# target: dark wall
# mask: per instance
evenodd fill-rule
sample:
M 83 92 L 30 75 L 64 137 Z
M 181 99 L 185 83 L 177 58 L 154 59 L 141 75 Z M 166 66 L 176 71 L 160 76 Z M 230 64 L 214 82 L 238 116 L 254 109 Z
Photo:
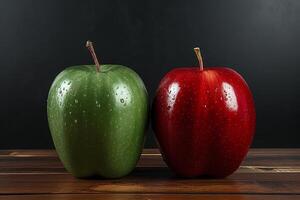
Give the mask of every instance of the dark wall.
M 1 131 L 0 148 L 48 148 L 53 147 L 47 123 L 46 112 L 46 99 L 49 88 L 56 75 L 67 66 L 92 63 L 91 57 L 84 45 L 87 39 L 94 41 L 97 52 L 103 63 L 117 63 L 132 67 L 143 79 L 148 89 L 151 101 L 160 80 L 166 72 L 177 66 L 190 66 L 196 63 L 193 47 L 200 45 L 206 66 L 230 66 L 244 76 L 252 90 L 255 99 L 257 112 L 257 130 L 253 147 L 300 147 L 300 41 L 300 0 L 266 0 L 188 1 L 177 0 L 169 1 L 144 1 L 104 0 L 100 1 L 26 0 L 1 0 L 0 5 L 0 91 Z M 146 147 L 155 146 L 153 134 L 149 128 Z

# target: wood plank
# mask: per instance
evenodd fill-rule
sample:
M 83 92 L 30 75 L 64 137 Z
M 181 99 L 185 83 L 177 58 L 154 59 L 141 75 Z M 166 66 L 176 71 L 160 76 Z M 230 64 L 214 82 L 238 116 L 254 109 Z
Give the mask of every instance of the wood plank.
M 122 200 L 162 200 L 160 199 L 169 200 L 183 200 L 181 199 L 188 200 L 284 200 L 299 200 L 300 196 L 298 195 L 239 195 L 210 195 L 212 194 L 204 195 L 199 195 L 181 194 L 177 195 L 171 194 L 63 194 L 57 195 L 48 194 L 44 195 L 6 195 L 0 196 L 0 200 L 51 200 L 55 200 L 53 199 L 60 200 L 81 200 L 85 199 L 92 200 L 117 200 L 115 199 Z
M 98 178 L 90 179 L 78 179 L 74 178 L 68 173 L 64 169 L 55 152 L 51 150 L 10 150 L 0 151 L 0 195 L 10 195 L 15 194 L 22 195 L 39 194 L 43 195 L 48 194 L 106 194 L 108 193 L 116 195 L 123 194 L 141 194 L 145 193 L 166 194 L 237 194 L 259 194 L 296 195 L 300 194 L 300 165 L 299 161 L 300 149 L 251 149 L 247 158 L 240 169 L 232 175 L 225 179 L 210 179 L 206 178 L 188 179 L 181 179 L 175 176 L 170 171 L 163 162 L 158 150 L 146 150 L 144 151 L 136 169 L 129 175 L 121 179 L 110 180 Z
M 14 173 L 21 172 L 19 173 L 32 172 L 36 173 L 38 172 L 45 173 L 43 172 L 56 173 L 66 173 L 54 150 L 44 150 L 40 151 L 34 150 L 2 150 L 0 153 L 0 173 Z M 269 173 L 281 171 L 282 172 L 299 172 L 300 168 L 300 149 L 286 149 L 282 150 L 270 149 L 251 149 L 245 161 L 243 162 L 239 172 L 254 172 L 261 173 L 259 172 Z M 145 149 L 137 166 L 138 168 L 153 167 L 166 167 L 157 149 Z
M 50 157 L 56 157 L 56 155 L 55 150 L 51 149 L 11 149 L 9 150 L 0 150 L 0 157 L 5 156 L 20 157 L 25 156 L 23 157 L 29 156 L 30 157 L 39 156 L 39 157 L 43 156 Z M 254 157 L 260 156 L 264 157 L 269 156 L 287 156 L 287 155 L 300 157 L 299 156 L 300 149 L 298 148 L 253 148 L 249 150 L 249 156 L 256 156 Z M 143 154 L 160 154 L 159 150 L 155 148 L 151 149 L 152 148 L 148 149 L 143 149 Z
M 37 174 L 0 175 L 0 194 L 26 194 L 71 193 L 175 193 L 204 194 L 208 193 L 225 194 L 234 194 L 238 193 L 245 194 L 300 194 L 300 174 L 235 174 L 225 179 L 182 179 L 172 176 L 167 172 L 156 171 L 138 172 L 136 171 L 125 178 L 113 180 L 101 179 L 77 179 L 68 174 L 41 175 Z

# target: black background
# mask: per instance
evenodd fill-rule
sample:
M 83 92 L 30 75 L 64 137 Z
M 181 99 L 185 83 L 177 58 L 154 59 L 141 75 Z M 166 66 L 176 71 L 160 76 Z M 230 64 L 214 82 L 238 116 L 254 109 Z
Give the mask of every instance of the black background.
M 132 67 L 143 79 L 148 90 L 151 101 L 160 80 L 166 72 L 177 66 L 193 66 L 196 62 L 193 47 L 200 45 L 206 66 L 229 66 L 243 75 L 253 92 L 257 111 L 257 129 L 253 147 L 300 147 L 300 77 L 300 0 L 267 0 L 185 1 L 181 0 L 165 1 L 135 1 L 113 0 L 101 1 L 25 0 L 0 0 L 0 91 L 1 131 L 0 148 L 49 148 L 53 146 L 47 123 L 46 110 L 46 101 L 49 88 L 56 75 L 67 66 L 93 63 L 84 45 L 87 39 L 94 41 L 96 50 L 103 63 L 116 63 Z M 146 147 L 154 147 L 155 143 L 152 131 L 149 128 Z

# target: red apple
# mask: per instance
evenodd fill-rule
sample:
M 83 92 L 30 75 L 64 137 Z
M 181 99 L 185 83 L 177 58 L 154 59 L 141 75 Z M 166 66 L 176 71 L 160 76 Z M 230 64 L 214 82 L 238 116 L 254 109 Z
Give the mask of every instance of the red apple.
M 153 127 L 164 159 L 167 164 L 176 174 L 186 177 L 194 177 L 204 175 L 214 177 L 225 177 L 233 173 L 240 165 L 247 153 L 255 131 L 256 117 L 254 103 L 251 92 L 244 79 L 234 70 L 224 67 L 215 67 L 203 68 L 203 63 L 199 48 L 194 48 L 199 62 L 199 67 L 188 67 L 175 69 L 166 74 L 161 81 L 153 103 Z

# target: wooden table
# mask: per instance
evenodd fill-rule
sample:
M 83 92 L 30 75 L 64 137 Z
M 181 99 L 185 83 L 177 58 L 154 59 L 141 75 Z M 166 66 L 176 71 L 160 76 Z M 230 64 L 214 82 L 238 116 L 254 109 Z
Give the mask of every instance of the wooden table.
M 168 169 L 164 163 L 157 149 L 146 149 L 143 153 L 137 167 L 133 173 L 121 179 L 108 180 L 102 179 L 79 179 L 73 178 L 70 174 L 65 171 L 54 150 L 4 150 L 0 151 L 0 200 L 9 200 L 16 199 L 20 200 L 29 199 L 70 199 L 74 200 L 83 199 L 87 199 L 91 200 L 98 199 L 143 199 L 147 200 L 166 199 L 183 199 L 187 200 L 196 199 L 202 199 L 209 200 L 216 199 L 221 200 L 231 199 L 235 200 L 260 199 L 264 200 L 273 199 L 294 199 L 300 200 L 300 149 L 251 149 L 246 159 L 243 163 L 239 170 L 232 175 L 225 179 L 184 179 L 176 178 Z

